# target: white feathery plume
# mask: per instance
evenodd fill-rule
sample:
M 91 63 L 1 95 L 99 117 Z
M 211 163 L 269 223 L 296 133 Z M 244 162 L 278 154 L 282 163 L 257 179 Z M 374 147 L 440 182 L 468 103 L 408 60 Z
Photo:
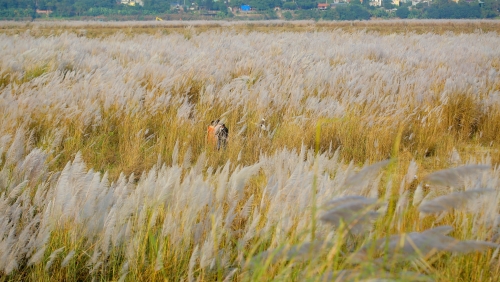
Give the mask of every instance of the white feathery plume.
M 321 220 L 334 226 L 339 227 L 342 221 L 350 227 L 352 232 L 357 233 L 362 232 L 368 228 L 371 221 L 378 217 L 378 212 L 373 211 L 378 200 L 359 196 L 348 196 L 330 201 L 327 206 L 333 207 L 320 216 Z
M 235 268 L 231 270 L 226 276 L 223 281 L 224 282 L 230 282 L 232 281 L 232 277 L 235 275 L 238 270 L 238 268 Z
M 456 148 L 454 147 L 450 156 L 449 162 L 454 165 L 457 165 L 462 162 L 461 158 Z
M 200 267 L 201 268 L 206 268 L 211 262 L 214 257 L 214 252 L 213 254 L 214 248 L 214 241 L 210 238 L 205 241 L 201 249 L 200 262 L 199 261 Z
M 490 260 L 490 264 L 492 264 L 498 256 L 500 251 L 500 248 L 496 248 L 492 255 L 491 256 Z
M 443 186 L 449 186 L 457 188 L 464 182 L 464 178 L 473 176 L 491 169 L 491 166 L 487 165 L 467 165 L 458 167 L 442 170 L 432 173 L 424 177 L 424 182 Z
M 234 202 L 231 207 L 229 209 L 226 215 L 224 222 L 224 229 L 226 230 L 230 230 L 231 224 L 232 226 L 233 221 L 236 216 L 235 209 L 236 209 L 236 205 Z
M 101 248 L 102 251 L 105 256 L 109 253 L 111 246 L 112 235 L 115 233 L 114 231 L 117 220 L 116 211 L 116 209 L 112 208 L 111 209 L 107 215 L 105 220 L 104 227 L 104 234 L 102 235 Z
M 155 263 L 155 271 L 159 271 L 163 269 L 164 261 L 164 240 L 161 240 L 158 250 Z
M 256 229 L 260 221 L 261 215 L 261 214 L 256 211 L 254 211 L 254 213 L 252 217 L 253 218 L 251 224 L 247 226 L 244 236 L 240 239 L 238 243 L 239 247 L 244 247 L 250 239 L 251 240 L 256 234 Z
M 242 195 L 243 189 L 247 181 L 260 170 L 260 164 L 258 163 L 251 166 L 244 167 L 240 171 L 236 171 L 231 175 L 230 180 L 231 185 L 230 188 L 230 199 L 237 201 L 239 200 Z
M 23 128 L 19 128 L 16 132 L 14 139 L 8 150 L 6 154 L 5 161 L 5 166 L 7 166 L 13 164 L 17 164 L 22 158 L 24 154 L 25 148 L 25 131 Z
M 48 271 L 59 254 L 60 253 L 64 250 L 65 247 L 62 247 L 58 249 L 54 251 L 53 251 L 49 257 L 49 259 L 45 267 L 45 270 Z
M 298 261 L 306 261 L 307 259 L 311 259 L 311 256 L 316 256 L 322 249 L 326 249 L 329 244 L 328 242 L 318 241 L 312 242 L 306 242 L 301 244 L 295 245 L 288 247 L 279 247 L 281 248 L 267 250 L 258 254 L 254 256 L 253 260 L 266 260 L 270 259 L 274 263 L 282 259 Z
M 125 281 L 126 277 L 129 272 L 129 261 L 125 261 L 120 270 L 120 277 L 118 281 L 123 282 Z
M 407 208 L 408 204 L 408 196 L 409 192 L 407 189 L 406 192 L 405 190 L 401 196 L 400 196 L 396 205 L 395 213 L 394 217 L 398 217 L 398 225 L 402 219 L 404 212 Z
M 40 249 L 32 256 L 31 257 L 28 262 L 28 266 L 35 265 L 33 264 L 38 264 L 43 257 L 43 256 L 45 252 L 46 247 L 44 244 L 41 249 Z
M 61 264 L 61 268 L 62 268 L 66 267 L 74 256 L 75 254 L 75 250 L 73 250 L 69 252 L 64 259 Z
M 35 130 L 31 130 L 28 138 L 26 144 L 26 149 L 27 151 L 31 151 L 33 149 L 35 142 Z
M 191 167 L 190 166 L 192 156 L 192 152 L 191 147 L 188 147 L 187 151 L 185 152 L 182 166 L 185 168 Z
M 227 161 L 221 172 L 218 176 L 218 183 L 216 193 L 216 199 L 218 203 L 222 202 L 226 195 L 226 188 L 229 175 L 229 171 L 230 163 L 231 162 Z
M 387 238 L 380 239 L 374 242 L 376 250 L 399 259 L 407 260 L 422 256 L 427 256 L 438 251 L 447 251 L 457 253 L 467 253 L 477 251 L 483 251 L 487 249 L 499 247 L 499 245 L 494 243 L 483 241 L 461 241 L 445 235 L 454 229 L 449 226 L 440 226 L 421 232 L 414 232 L 407 234 L 394 235 Z M 371 247 L 371 242 L 359 249 L 358 253 L 353 254 L 352 259 L 357 260 L 361 258 L 366 258 L 367 252 Z
M 19 264 L 16 258 L 14 253 L 11 253 L 8 259 L 7 260 L 7 264 L 5 267 L 5 274 L 9 274 L 13 271 L 19 268 Z
M 10 141 L 12 137 L 10 134 L 5 134 L 0 137 L 0 155 L 2 155 L 7 145 Z M 1 166 L 1 162 L 0 164 Z
M 40 225 L 40 214 L 36 214 L 31 220 L 29 224 L 25 227 L 23 229 L 21 232 L 18 237 L 18 241 L 20 245 L 24 245 L 22 252 L 28 255 L 31 251 L 32 244 L 33 242 L 33 238 L 36 238 L 35 234 L 37 229 L 36 226 Z M 0 208 L 1 210 L 1 206 L 0 204 Z
M 424 193 L 423 188 L 421 184 L 419 184 L 416 189 L 414 193 L 413 198 L 412 204 L 413 206 L 417 206 L 422 202 L 424 195 Z
M 188 271 L 188 281 L 190 282 L 194 282 L 194 268 L 198 259 L 199 253 L 199 249 L 197 244 L 194 249 L 189 262 Z
M 405 177 L 407 183 L 411 183 L 416 177 L 418 168 L 418 166 L 415 160 L 412 160 L 409 165 L 406 176 Z
M 377 178 L 372 181 L 367 187 L 369 189 L 367 192 L 363 191 L 362 194 L 364 194 L 371 198 L 379 198 L 379 189 L 378 189 L 382 179 L 383 174 L 381 172 L 377 177 Z
M 33 181 L 37 180 L 44 172 L 45 168 L 44 164 L 47 157 L 47 154 L 40 149 L 39 148 L 35 148 L 25 157 L 23 161 L 19 163 L 16 167 L 16 171 L 19 175 L 24 174 L 24 178 L 28 180 Z
M 406 185 L 406 181 L 405 178 L 403 178 L 400 184 L 399 191 L 398 190 L 398 195 L 402 195 L 405 190 Z
M 25 180 L 19 184 L 11 190 L 8 196 L 9 199 L 12 200 L 18 197 L 19 195 L 22 191 L 27 185 L 28 184 L 28 180 Z
M 9 178 L 10 172 L 8 168 L 6 167 L 5 167 L 1 170 L 0 171 L 0 187 L 3 189 L 7 187 L 9 183 Z
M 244 219 L 246 219 L 249 215 L 252 208 L 253 203 L 254 195 L 252 194 L 245 203 L 242 207 L 240 213 L 241 217 Z
M 344 185 L 344 189 L 349 190 L 349 193 L 359 191 L 362 186 L 369 182 L 373 175 L 377 175 L 385 166 L 389 164 L 390 160 L 385 160 L 380 162 L 370 165 L 364 168 L 360 171 L 354 175 L 346 179 Z
M 237 135 L 240 136 L 244 133 L 247 127 L 247 124 L 244 124 L 241 129 L 237 132 Z
M 172 165 L 175 166 L 178 164 L 179 152 L 179 141 L 177 140 L 173 149 L 172 154 Z
M 96 265 L 98 261 L 98 260 L 101 256 L 101 251 L 99 251 L 99 246 L 97 245 L 95 245 L 91 259 L 88 261 L 88 265 Z
M 346 196 L 338 198 L 336 198 L 327 202 L 323 204 L 323 208 L 327 209 L 328 208 L 333 208 L 337 207 L 341 205 L 352 203 L 359 203 L 357 202 L 365 203 L 367 200 L 367 198 L 363 196 L 359 196 L 351 195 L 350 196 Z M 372 204 L 374 199 L 371 199 Z
M 495 190 L 489 189 L 476 189 L 474 190 L 470 190 L 458 192 L 454 192 L 450 194 L 437 197 L 431 200 L 423 201 L 419 207 L 419 211 L 426 214 L 436 213 L 458 208 L 464 205 L 475 196 L 483 193 L 492 192 Z

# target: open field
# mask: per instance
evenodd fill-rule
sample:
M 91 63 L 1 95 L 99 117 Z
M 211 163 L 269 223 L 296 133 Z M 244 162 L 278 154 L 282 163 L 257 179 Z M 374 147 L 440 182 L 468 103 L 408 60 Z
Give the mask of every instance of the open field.
M 24 22 L 0 21 L 0 33 L 12 35 L 19 34 L 28 30 L 32 36 L 40 36 L 59 35 L 64 32 L 72 32 L 89 38 L 104 37 L 120 32 L 126 35 L 147 34 L 153 35 L 158 34 L 181 33 L 187 28 L 196 33 L 210 31 L 223 31 L 229 29 L 238 32 L 308 32 L 319 31 L 326 32 L 338 29 L 348 32 L 353 32 L 362 30 L 384 34 L 415 32 L 419 34 L 428 33 L 442 34 L 448 32 L 458 33 L 491 32 L 500 32 L 500 24 L 498 20 L 381 20 L 359 21 L 322 21 L 316 22 L 311 20 L 293 21 L 271 20 L 267 21 L 236 21 L 232 22 L 222 21 L 164 21 L 160 22 L 150 21 L 118 22 L 76 21 L 44 21 Z
M 373 278 L 401 281 L 497 281 L 500 276 L 500 173 L 497 166 L 500 162 L 500 21 L 376 21 L 337 23 L 312 22 L 166 23 L 0 22 L 0 234 L 0 281 L 356 281 Z M 206 129 L 210 121 L 220 118 L 230 128 L 228 149 L 219 151 L 206 142 Z

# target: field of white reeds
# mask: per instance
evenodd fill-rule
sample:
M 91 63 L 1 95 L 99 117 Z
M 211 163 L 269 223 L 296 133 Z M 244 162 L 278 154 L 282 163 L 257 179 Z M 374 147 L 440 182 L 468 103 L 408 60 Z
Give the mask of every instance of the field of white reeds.
M 397 281 L 497 281 L 500 276 L 500 137 L 500 35 L 496 32 L 457 32 L 457 27 L 484 24 L 500 27 L 500 23 L 455 21 L 452 31 L 434 33 L 413 32 L 406 22 L 394 22 L 404 31 L 387 34 L 360 29 L 320 28 L 321 24 L 299 22 L 300 31 L 284 31 L 268 23 L 252 24 L 258 32 L 228 24 L 202 30 L 196 25 L 167 29 L 161 25 L 142 27 L 101 23 L 104 32 L 88 25 L 44 23 L 52 30 L 47 35 L 43 24 L 0 23 L 0 281 L 360 281 L 366 279 Z M 228 149 L 218 151 L 205 139 L 208 124 L 219 118 L 229 127 Z M 440 22 L 422 22 L 435 28 Z

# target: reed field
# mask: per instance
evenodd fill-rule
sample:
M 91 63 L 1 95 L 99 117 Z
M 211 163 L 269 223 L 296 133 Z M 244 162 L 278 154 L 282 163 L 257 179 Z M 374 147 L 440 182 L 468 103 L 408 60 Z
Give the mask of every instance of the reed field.
M 500 281 L 500 21 L 459 21 L 277 22 L 174 22 L 170 23 L 0 22 L 0 281 Z M 218 150 L 207 139 L 207 125 L 218 118 L 230 128 L 227 149 Z

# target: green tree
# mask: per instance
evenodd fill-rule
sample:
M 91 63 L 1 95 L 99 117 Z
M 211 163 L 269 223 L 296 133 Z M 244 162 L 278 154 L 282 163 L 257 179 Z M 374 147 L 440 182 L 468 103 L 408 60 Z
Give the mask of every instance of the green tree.
M 337 20 L 339 19 L 339 15 L 337 11 L 337 9 L 328 9 L 322 13 L 322 18 L 326 20 Z
M 283 17 L 287 20 L 292 20 L 293 18 L 293 17 L 290 11 L 286 11 L 283 13 Z
M 297 8 L 297 4 L 294 2 L 285 2 L 283 5 L 283 9 L 290 10 L 296 10 Z
M 296 2 L 297 6 L 301 9 L 312 9 L 317 7 L 317 3 L 319 2 L 312 0 L 296 0 Z
M 343 5 L 336 8 L 337 12 L 338 12 L 339 20 L 369 20 L 370 18 L 370 14 L 363 6 L 352 4 L 348 4 L 350 5 Z
M 232 7 L 240 7 L 242 5 L 246 4 L 246 1 L 242 0 L 231 0 L 230 5 Z
M 471 3 L 471 4 L 464 2 L 456 3 L 452 1 L 442 0 L 437 0 L 434 4 L 429 7 L 425 8 L 425 17 L 430 18 L 442 19 L 449 18 L 461 19 L 462 18 L 480 18 L 482 14 L 481 13 L 481 8 L 479 7 L 479 3 Z
M 386 9 L 391 9 L 395 8 L 395 6 L 392 2 L 392 0 L 383 0 L 382 3 L 382 7 L 384 7 Z
M 398 7 L 396 11 L 396 16 L 402 19 L 407 18 L 408 18 L 408 17 L 410 13 L 409 9 L 407 9 L 409 8 L 405 6 L 403 7 Z
M 226 16 L 228 13 L 228 9 L 226 5 L 223 1 L 216 1 L 218 2 L 214 2 L 213 6 L 213 10 L 219 11 L 225 14 Z
M 386 10 L 382 8 L 378 8 L 370 11 L 371 16 L 377 18 L 389 18 L 390 16 L 390 15 Z
M 278 19 L 278 17 L 274 9 L 270 9 L 266 11 L 264 15 L 266 20 L 267 19 L 269 20 L 272 19 Z
M 248 4 L 253 8 L 257 10 L 264 11 L 269 9 L 273 7 L 273 3 L 271 1 L 263 0 L 250 0 Z
M 3 9 L 29 9 L 35 9 L 36 5 L 34 0 L 1 0 L 0 3 L 0 8 Z M 23 14 L 25 13 L 20 12 Z
M 144 0 L 144 9 L 146 10 L 153 11 L 157 13 L 162 13 L 166 12 L 170 10 L 170 4 L 168 1 L 162 0 Z
M 481 17 L 484 18 L 493 18 L 499 16 L 500 12 L 500 1 L 496 0 L 481 0 L 484 2 L 481 7 Z
M 409 14 L 408 17 L 409 18 L 413 19 L 417 19 L 424 18 L 423 10 L 421 9 L 411 9 Z
M 212 10 L 214 5 L 214 1 L 212 0 L 204 0 L 203 5 L 203 7 L 207 10 Z
M 315 10 L 310 9 L 308 10 L 298 10 L 296 14 L 297 18 L 297 19 L 302 20 L 310 19 L 319 20 L 321 16 L 320 15 L 318 10 L 314 9 Z

